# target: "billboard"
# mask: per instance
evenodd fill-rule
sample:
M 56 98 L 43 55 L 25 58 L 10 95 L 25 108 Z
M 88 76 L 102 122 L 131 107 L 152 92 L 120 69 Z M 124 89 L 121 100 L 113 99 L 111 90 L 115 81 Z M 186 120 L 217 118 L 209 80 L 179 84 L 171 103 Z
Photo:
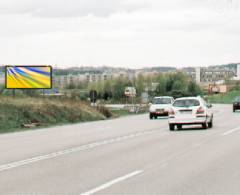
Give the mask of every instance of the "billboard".
M 5 85 L 7 89 L 48 89 L 52 88 L 52 67 L 50 66 L 6 66 L 5 69 Z
M 125 96 L 131 97 L 135 97 L 136 95 L 136 88 L 134 87 L 126 87 L 125 90 L 124 95 L 125 93 Z
M 210 84 L 209 87 L 208 91 L 209 91 L 210 94 L 217 93 L 227 93 L 228 90 L 226 85 L 220 85 L 212 84 L 214 85 Z

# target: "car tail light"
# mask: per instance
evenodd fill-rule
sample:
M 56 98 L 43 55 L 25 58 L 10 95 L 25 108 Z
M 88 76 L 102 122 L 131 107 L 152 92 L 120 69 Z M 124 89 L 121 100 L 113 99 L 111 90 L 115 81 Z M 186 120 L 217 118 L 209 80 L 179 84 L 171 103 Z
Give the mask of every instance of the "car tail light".
M 203 107 L 199 107 L 197 111 L 197 114 L 204 114 L 205 111 Z
M 169 115 L 175 115 L 175 113 L 173 109 L 171 108 L 169 111 Z

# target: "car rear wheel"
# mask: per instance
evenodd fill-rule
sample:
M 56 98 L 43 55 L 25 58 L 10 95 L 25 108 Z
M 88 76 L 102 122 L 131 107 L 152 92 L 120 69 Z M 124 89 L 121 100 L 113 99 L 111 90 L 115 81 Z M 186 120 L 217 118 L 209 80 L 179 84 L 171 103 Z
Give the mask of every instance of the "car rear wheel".
M 213 114 L 211 118 L 211 119 L 208 123 L 208 128 L 212 128 L 213 126 Z
M 213 127 L 213 117 L 209 123 L 208 122 L 208 127 L 211 128 Z
M 149 114 L 149 118 L 152 120 L 153 119 L 153 115 L 151 114 Z
M 177 129 L 180 130 L 182 129 L 182 125 L 178 124 L 180 125 L 177 125 Z
M 174 131 L 175 127 L 175 125 L 171 124 L 169 124 L 169 129 L 170 131 Z
M 203 129 L 207 129 L 207 123 L 203 123 L 202 126 Z
M 233 108 L 233 112 L 235 112 L 235 108 Z

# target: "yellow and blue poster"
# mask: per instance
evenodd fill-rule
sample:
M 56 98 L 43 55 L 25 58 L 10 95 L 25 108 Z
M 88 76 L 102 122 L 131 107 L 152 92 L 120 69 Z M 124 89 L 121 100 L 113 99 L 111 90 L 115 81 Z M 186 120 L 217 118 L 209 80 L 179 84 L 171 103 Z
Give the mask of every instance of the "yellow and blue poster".
M 48 89 L 52 88 L 52 67 L 50 66 L 6 66 L 6 73 L 5 71 L 6 77 L 6 88 L 9 89 Z

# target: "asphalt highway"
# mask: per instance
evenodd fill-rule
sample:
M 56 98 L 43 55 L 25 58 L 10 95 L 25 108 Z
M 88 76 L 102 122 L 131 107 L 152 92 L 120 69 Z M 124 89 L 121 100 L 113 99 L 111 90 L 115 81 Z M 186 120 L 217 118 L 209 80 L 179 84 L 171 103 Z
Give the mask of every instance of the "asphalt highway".
M 197 127 L 183 127 L 183 130 L 170 132 L 168 128 L 168 122 L 165 117 L 150 121 L 147 114 L 125 117 L 117 119 L 55 127 L 30 131 L 0 135 L 0 195 L 90 195 L 94 194 L 109 195 L 121 195 L 125 194 L 134 195 L 148 195 L 152 194 L 161 195 L 240 195 L 240 113 L 232 113 L 232 105 L 213 105 L 214 125 L 212 129 L 203 130 Z

